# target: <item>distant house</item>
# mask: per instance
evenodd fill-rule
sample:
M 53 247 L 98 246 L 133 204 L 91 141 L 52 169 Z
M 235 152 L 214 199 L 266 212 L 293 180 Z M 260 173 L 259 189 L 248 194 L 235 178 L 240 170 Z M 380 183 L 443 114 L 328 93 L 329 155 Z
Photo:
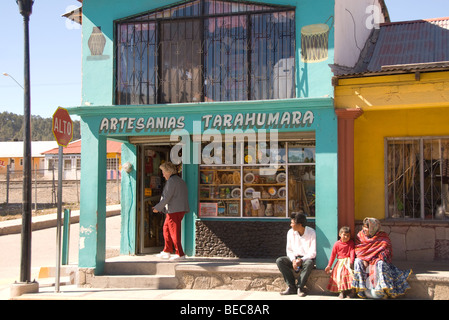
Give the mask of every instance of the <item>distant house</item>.
M 71 143 L 66 147 L 63 148 L 63 179 L 68 180 L 76 180 L 80 179 L 81 161 L 81 139 Z M 122 143 L 109 140 L 107 142 L 107 156 L 106 160 L 107 176 L 107 180 L 120 178 L 121 154 L 121 147 Z M 57 172 L 58 166 L 58 147 L 43 152 L 45 167 L 45 176 L 51 178 L 53 174 L 53 168 L 55 173 Z
M 10 172 L 15 173 L 20 173 L 23 169 L 23 141 L 10 141 L 6 142 L 0 142 L 0 175 L 6 175 L 8 164 Z M 52 148 L 58 147 L 56 141 L 32 141 L 31 144 L 32 169 L 35 170 L 36 169 L 41 170 L 45 168 L 45 164 L 43 152 Z

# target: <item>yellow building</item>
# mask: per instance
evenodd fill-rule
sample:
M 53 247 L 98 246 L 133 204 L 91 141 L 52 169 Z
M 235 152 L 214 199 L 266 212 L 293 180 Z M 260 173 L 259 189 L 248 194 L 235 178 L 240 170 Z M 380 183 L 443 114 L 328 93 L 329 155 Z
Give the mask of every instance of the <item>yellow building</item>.
M 0 142 L 0 176 L 6 176 L 7 170 L 8 165 L 12 179 L 13 177 L 21 178 L 23 169 L 23 141 L 11 141 L 9 142 Z M 57 147 L 56 141 L 33 141 L 31 146 L 32 170 L 37 169 L 39 170 L 44 169 L 44 155 L 41 153 L 53 148 Z
M 64 170 L 63 175 L 63 179 L 70 179 L 75 180 L 80 179 L 81 173 L 80 174 L 81 166 L 81 139 L 69 143 L 66 147 L 63 148 L 63 164 Z M 120 169 L 121 171 L 121 149 L 122 143 L 116 141 L 108 140 L 106 147 L 106 168 L 107 180 L 121 179 Z M 58 157 L 58 147 L 42 152 L 45 157 L 45 168 L 48 176 L 52 176 L 52 168 L 57 169 Z
M 381 218 L 384 229 L 389 232 L 395 248 L 395 257 L 400 260 L 433 259 L 449 259 L 449 82 L 449 18 L 381 24 L 380 29 L 373 31 L 371 38 L 362 52 L 359 62 L 352 70 L 334 65 L 335 105 L 339 119 L 339 177 L 340 183 L 339 212 L 352 212 L 356 225 L 367 216 Z

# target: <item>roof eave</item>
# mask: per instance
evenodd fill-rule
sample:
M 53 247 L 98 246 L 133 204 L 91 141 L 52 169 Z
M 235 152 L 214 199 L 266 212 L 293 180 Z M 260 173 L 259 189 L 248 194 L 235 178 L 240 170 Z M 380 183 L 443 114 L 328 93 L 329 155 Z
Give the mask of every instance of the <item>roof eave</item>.
M 65 13 L 61 16 L 81 25 L 82 23 L 82 6 L 81 6 L 76 9 Z M 77 0 L 81 2 L 83 1 L 81 0 Z

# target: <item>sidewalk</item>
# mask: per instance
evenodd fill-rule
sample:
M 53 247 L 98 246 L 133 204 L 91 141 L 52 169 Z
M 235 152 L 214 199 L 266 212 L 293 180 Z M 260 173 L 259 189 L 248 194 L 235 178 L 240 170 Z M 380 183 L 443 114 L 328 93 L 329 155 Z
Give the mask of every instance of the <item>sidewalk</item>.
M 198 301 L 217 300 L 224 300 L 261 301 L 266 300 L 289 301 L 314 300 L 341 300 L 335 295 L 319 294 L 313 293 L 301 299 L 295 295 L 287 296 L 281 296 L 279 292 L 261 291 L 252 291 L 196 288 L 192 289 L 153 289 L 131 288 L 122 289 L 96 288 L 86 288 L 65 284 L 60 286 L 60 292 L 56 294 L 54 284 L 43 283 L 42 279 L 38 279 L 39 285 L 39 292 L 15 297 L 14 300 L 157 300 L 194 300 Z M 413 293 L 411 292 L 404 297 L 396 300 L 428 299 L 429 295 L 436 299 L 449 300 L 449 265 L 445 262 L 430 262 L 422 261 L 418 262 L 402 261 L 394 264 L 401 269 L 412 268 L 414 273 L 410 281 Z M 56 226 L 56 213 L 42 216 L 33 217 L 33 230 L 48 228 Z M 21 233 L 21 219 L 0 222 L 0 234 Z M 107 216 L 120 214 L 120 205 L 107 206 Z M 0 300 L 10 300 L 10 293 L 8 289 L 2 289 L 0 285 Z M 146 256 L 126 256 L 119 259 L 130 260 L 128 263 L 141 259 L 146 259 Z M 71 223 L 79 222 L 79 210 L 74 210 L 71 215 Z M 190 271 L 205 267 L 192 264 Z M 352 301 L 361 299 L 343 299 Z
M 80 288 L 75 285 L 68 285 L 66 286 L 60 286 L 60 292 L 56 293 L 54 287 L 39 287 L 39 293 L 25 294 L 14 298 L 13 300 L 191 300 L 195 301 L 234 300 L 250 300 L 254 301 L 273 300 L 291 301 L 308 300 L 341 300 L 335 295 L 308 295 L 300 299 L 297 295 L 282 296 L 277 292 L 248 291 L 232 290 L 203 290 L 181 289 L 159 289 L 155 290 L 141 289 L 134 289 Z M 359 299 L 343 299 L 346 300 L 361 300 Z

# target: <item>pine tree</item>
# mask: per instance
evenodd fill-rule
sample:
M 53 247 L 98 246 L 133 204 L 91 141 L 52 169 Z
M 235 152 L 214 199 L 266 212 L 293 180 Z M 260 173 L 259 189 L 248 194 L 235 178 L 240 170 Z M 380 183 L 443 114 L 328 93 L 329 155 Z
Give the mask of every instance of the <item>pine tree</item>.
M 23 116 L 12 113 L 6 112 L 0 113 L 0 141 L 23 141 Z M 31 127 L 32 141 L 50 141 L 55 140 L 52 130 L 52 118 L 43 118 L 40 116 L 35 116 L 31 115 Z M 80 131 L 80 121 L 73 121 L 73 141 L 81 138 Z

